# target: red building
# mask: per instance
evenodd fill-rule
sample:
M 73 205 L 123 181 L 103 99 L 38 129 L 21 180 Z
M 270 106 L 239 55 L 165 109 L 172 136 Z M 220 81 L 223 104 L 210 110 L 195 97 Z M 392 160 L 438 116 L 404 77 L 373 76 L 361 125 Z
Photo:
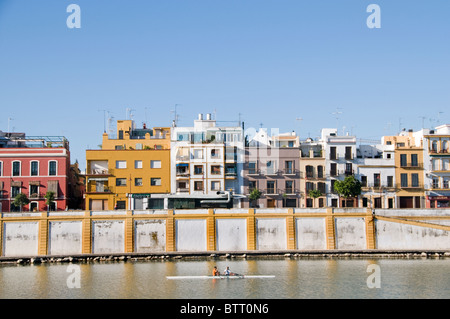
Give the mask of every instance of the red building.
M 22 211 L 29 211 L 66 210 L 68 206 L 69 200 L 67 197 L 70 171 L 70 161 L 69 142 L 63 137 L 26 137 L 24 133 L 6 133 L 0 132 L 0 212 L 17 211 L 21 209 L 13 204 L 14 200 L 18 193 L 23 193 L 29 198 L 29 204 L 23 206 Z M 47 206 L 45 196 L 48 191 L 54 192 L 55 199 L 52 205 Z

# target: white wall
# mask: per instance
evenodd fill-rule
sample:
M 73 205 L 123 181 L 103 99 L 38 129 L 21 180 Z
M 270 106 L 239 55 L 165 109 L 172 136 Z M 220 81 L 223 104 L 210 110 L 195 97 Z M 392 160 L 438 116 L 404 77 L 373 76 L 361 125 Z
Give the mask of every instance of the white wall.
M 206 234 L 206 219 L 180 219 L 176 221 L 176 251 L 207 251 Z
M 295 218 L 296 224 L 297 249 L 307 250 L 316 249 L 321 250 L 327 248 L 326 241 L 326 237 L 325 218 Z
M 247 220 L 242 218 L 240 219 L 236 218 L 234 219 L 216 219 L 216 249 L 224 251 L 232 251 L 247 250 Z
M 5 222 L 3 232 L 3 256 L 29 256 L 38 254 L 38 222 Z
M 287 248 L 286 220 L 285 218 L 256 218 L 256 246 L 257 250 L 281 250 Z
M 142 252 L 165 251 L 166 247 L 166 225 L 165 220 L 135 220 L 135 252 Z
M 423 227 L 399 223 L 384 221 L 380 220 L 376 220 L 376 231 L 377 249 L 387 250 L 392 249 L 449 249 L 450 243 L 450 233 L 449 231 L 434 229 Z
M 48 253 L 52 255 L 77 254 L 82 254 L 82 221 L 50 221 L 49 224 L 49 234 Z
M 120 253 L 124 252 L 124 220 L 97 220 L 92 222 L 92 253 Z
M 336 249 L 366 249 L 365 218 L 355 218 L 347 217 L 345 218 L 335 218 L 336 244 Z

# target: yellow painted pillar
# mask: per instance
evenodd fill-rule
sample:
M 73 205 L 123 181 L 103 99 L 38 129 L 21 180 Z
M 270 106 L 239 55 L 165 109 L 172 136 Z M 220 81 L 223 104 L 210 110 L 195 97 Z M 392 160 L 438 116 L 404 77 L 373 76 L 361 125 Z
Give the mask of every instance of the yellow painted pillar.
M 207 249 L 211 251 L 217 250 L 216 249 L 216 231 L 215 222 L 214 209 L 209 209 L 208 211 L 207 224 Z
M 3 256 L 3 230 L 4 226 L 2 213 L 0 211 L 0 256 Z
M 256 250 L 256 226 L 255 213 L 254 209 L 249 209 L 248 211 L 247 224 L 247 250 Z
M 365 216 L 366 234 L 366 248 L 369 249 L 376 249 L 376 240 L 375 227 L 375 223 L 374 218 L 370 209 L 367 209 L 366 218 Z
M 39 220 L 38 241 L 38 255 L 47 255 L 48 237 L 48 225 L 47 212 L 42 212 L 41 215 L 41 219 Z
M 126 214 L 125 225 L 125 235 L 124 233 L 125 239 L 124 237 L 125 245 L 125 253 L 129 253 L 133 252 L 134 248 L 133 244 L 134 242 L 134 235 L 133 237 L 134 231 L 133 218 L 132 211 L 128 210 Z
M 288 211 L 288 216 L 286 217 L 287 237 L 287 248 L 288 250 L 292 250 L 296 249 L 296 244 L 295 223 L 294 212 L 293 208 L 289 208 Z
M 327 249 L 334 249 L 336 248 L 335 229 L 335 222 L 333 214 L 333 208 L 329 207 L 331 208 L 327 208 L 326 223 L 326 227 L 327 245 Z
M 169 210 L 168 212 L 168 216 L 166 220 L 166 251 L 176 251 L 175 230 L 175 222 L 174 217 L 173 210 Z
M 85 214 L 82 223 L 82 253 L 86 254 L 90 254 L 91 253 L 92 237 L 91 230 L 92 232 L 91 217 L 91 212 L 89 211 L 85 211 Z

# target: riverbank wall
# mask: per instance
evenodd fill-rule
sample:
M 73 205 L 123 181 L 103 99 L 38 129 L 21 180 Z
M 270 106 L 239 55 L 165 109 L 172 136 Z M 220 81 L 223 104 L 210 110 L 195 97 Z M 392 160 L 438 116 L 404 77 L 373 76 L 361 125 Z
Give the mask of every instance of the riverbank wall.
M 284 209 L 227 209 L 116 211 L 81 211 L 26 213 L 3 213 L 0 218 L 0 260 L 23 257 L 44 256 L 62 259 L 66 256 L 91 256 L 95 258 L 102 256 L 111 256 L 115 258 L 136 258 L 140 256 L 170 256 L 201 255 L 205 256 L 227 254 L 244 256 L 267 254 L 339 254 L 352 252 L 362 254 L 394 251 L 414 254 L 424 252 L 434 252 L 438 254 L 450 251 L 450 209 L 375 210 L 356 208 Z

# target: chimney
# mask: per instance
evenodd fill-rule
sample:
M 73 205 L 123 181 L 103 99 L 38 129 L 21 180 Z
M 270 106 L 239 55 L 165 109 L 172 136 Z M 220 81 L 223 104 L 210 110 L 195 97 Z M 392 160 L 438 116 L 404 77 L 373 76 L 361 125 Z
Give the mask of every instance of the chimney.
M 203 120 L 203 114 L 199 113 L 201 114 L 198 114 L 198 120 Z
M 207 113 L 209 114 L 206 114 L 206 120 L 211 120 L 211 113 Z

